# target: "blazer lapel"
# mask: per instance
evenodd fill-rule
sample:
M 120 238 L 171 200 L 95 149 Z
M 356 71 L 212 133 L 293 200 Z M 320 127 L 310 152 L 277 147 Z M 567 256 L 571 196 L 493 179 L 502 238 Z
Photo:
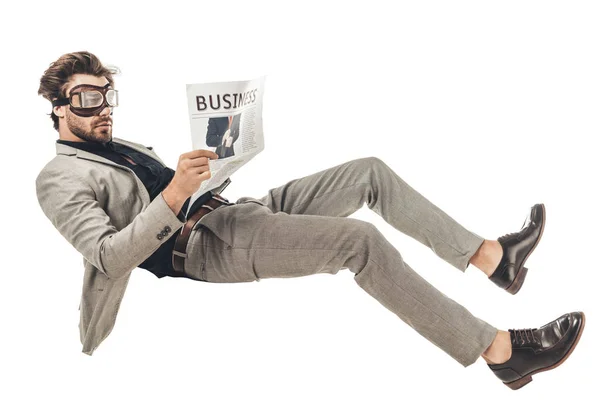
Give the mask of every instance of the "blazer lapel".
M 110 165 L 122 169 L 129 170 L 129 169 L 114 162 L 110 160 L 92 153 L 79 149 L 60 143 L 56 143 L 56 152 L 58 156 L 58 154 L 71 155 L 75 155 L 76 157 L 90 160 Z
M 116 163 L 108 159 L 86 151 L 66 145 L 61 143 L 55 142 L 57 155 L 62 154 L 90 160 L 110 165 L 114 167 L 122 169 L 132 174 L 138 186 L 139 191 L 146 204 L 150 203 L 150 198 L 148 192 L 143 183 L 131 169 Z M 159 162 L 162 166 L 167 167 L 160 158 L 144 146 L 136 143 L 113 137 L 113 142 L 119 143 L 145 154 Z
M 127 168 L 101 156 L 60 143 L 56 142 L 56 154 L 74 155 L 79 158 L 88 159 L 106 164 L 130 171 L 132 169 Z M 113 142 L 118 143 L 131 148 L 148 156 L 159 162 L 164 167 L 166 167 L 162 160 L 144 146 L 138 144 L 114 137 L 113 138 Z

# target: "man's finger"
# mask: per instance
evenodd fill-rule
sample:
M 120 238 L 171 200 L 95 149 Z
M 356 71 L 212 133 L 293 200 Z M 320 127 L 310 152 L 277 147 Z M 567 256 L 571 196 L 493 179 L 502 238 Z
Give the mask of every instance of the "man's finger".
M 193 172 L 194 173 L 198 173 L 205 172 L 209 170 L 209 166 L 207 165 L 203 165 L 201 166 L 192 168 L 191 167 L 189 171 Z
M 211 159 L 217 159 L 218 155 L 214 152 L 210 150 L 204 149 L 196 149 L 198 150 L 194 150 L 187 153 L 183 153 L 182 156 L 186 158 L 193 159 L 201 157 L 207 157 Z
M 198 158 L 188 159 L 187 162 L 187 166 L 191 168 L 206 165 L 204 166 L 208 166 L 208 164 L 209 158 L 205 157 L 200 157 Z

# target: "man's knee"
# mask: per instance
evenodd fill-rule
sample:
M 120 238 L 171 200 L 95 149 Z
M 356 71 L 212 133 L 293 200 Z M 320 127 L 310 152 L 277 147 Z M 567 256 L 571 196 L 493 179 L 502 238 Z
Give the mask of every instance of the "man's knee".
M 360 243 L 363 243 L 366 247 L 374 242 L 381 239 L 383 235 L 379 230 L 373 223 L 357 219 L 351 218 L 345 218 L 349 221 L 348 228 L 351 232 L 353 237 Z
M 374 156 L 369 157 L 361 158 L 352 161 L 356 169 L 367 175 L 371 180 L 376 176 L 389 169 L 386 163 L 380 159 Z
M 383 162 L 380 158 L 373 156 L 368 157 L 360 158 L 353 161 L 362 167 L 366 169 L 367 168 L 375 168 L 383 166 L 387 166 L 384 161 Z

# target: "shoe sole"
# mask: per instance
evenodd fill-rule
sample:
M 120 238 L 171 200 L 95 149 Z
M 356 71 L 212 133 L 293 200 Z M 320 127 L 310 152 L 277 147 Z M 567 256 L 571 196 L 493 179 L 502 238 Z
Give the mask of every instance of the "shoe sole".
M 585 326 L 585 314 L 581 311 L 582 319 L 581 328 L 573 344 L 569 350 L 561 360 L 551 366 L 536 370 L 525 376 L 515 381 L 511 382 L 505 382 L 504 384 L 510 388 L 514 390 L 519 389 L 532 381 L 532 375 L 550 370 L 555 368 L 561 365 L 570 355 L 574 350 L 577 345 L 582 334 Z
M 525 263 L 533 251 L 534 251 L 542 237 L 544 230 L 545 226 L 546 214 L 545 206 L 542 202 L 542 215 L 541 230 L 539 235 L 534 245 L 525 257 L 521 266 L 521 267 L 514 280 L 509 287 L 506 288 L 506 291 L 514 295 L 520 290 L 523 284 L 528 271 L 528 269 L 524 267 Z

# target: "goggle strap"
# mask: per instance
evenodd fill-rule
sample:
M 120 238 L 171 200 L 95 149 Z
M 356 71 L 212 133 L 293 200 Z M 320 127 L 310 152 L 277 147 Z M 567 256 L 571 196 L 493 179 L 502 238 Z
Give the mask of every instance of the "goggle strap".
M 54 107 L 56 106 L 69 105 L 70 103 L 68 98 L 63 98 L 61 99 L 57 99 L 52 101 L 52 106 Z

